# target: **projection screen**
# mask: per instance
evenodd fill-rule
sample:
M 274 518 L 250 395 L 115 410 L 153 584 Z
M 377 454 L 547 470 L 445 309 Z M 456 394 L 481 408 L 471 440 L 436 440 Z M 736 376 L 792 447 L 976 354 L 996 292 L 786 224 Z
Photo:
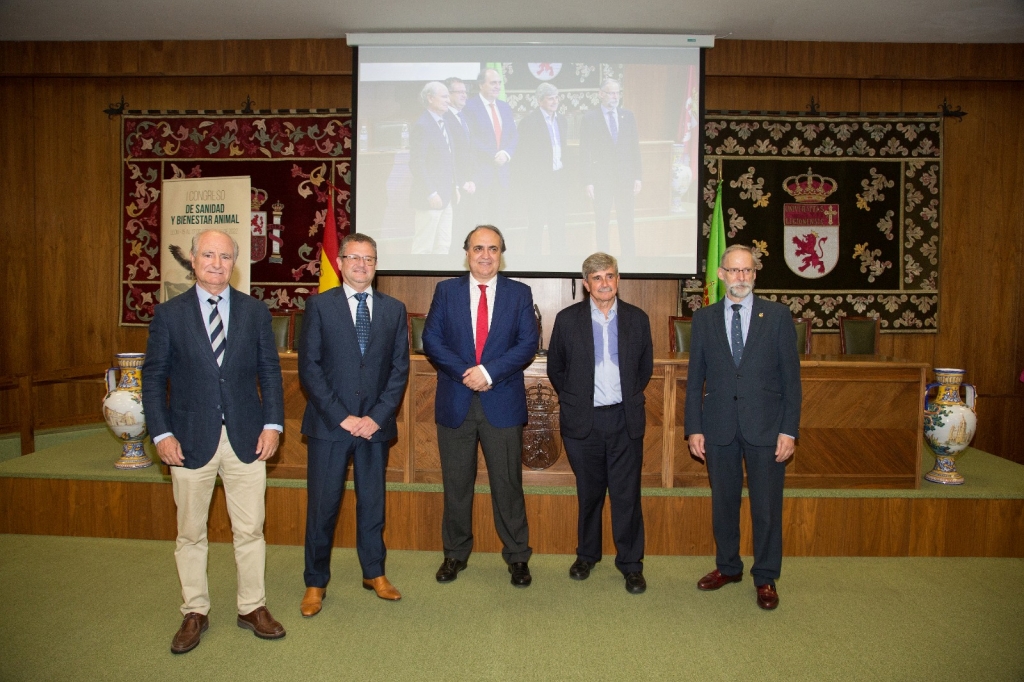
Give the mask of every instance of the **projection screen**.
M 678 277 L 696 273 L 701 158 L 700 138 L 703 74 L 702 49 L 714 45 L 711 36 L 555 34 L 349 34 L 348 43 L 356 47 L 354 227 L 377 240 L 381 273 L 449 273 L 463 270 L 465 234 L 476 224 L 492 224 L 502 229 L 507 245 L 503 272 L 514 275 L 577 276 L 583 257 L 600 250 L 619 258 L 620 273 L 654 277 Z

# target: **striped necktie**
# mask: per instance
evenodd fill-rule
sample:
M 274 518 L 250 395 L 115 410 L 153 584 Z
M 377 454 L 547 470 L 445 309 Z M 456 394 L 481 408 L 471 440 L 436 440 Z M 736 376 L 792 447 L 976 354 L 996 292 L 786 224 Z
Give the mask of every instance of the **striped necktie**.
M 223 321 L 220 315 L 218 305 L 221 299 L 220 295 L 208 299 L 208 303 L 213 307 L 208 319 L 208 325 L 210 329 L 210 336 L 212 348 L 218 365 L 222 365 L 224 354 L 226 347 L 226 336 Z

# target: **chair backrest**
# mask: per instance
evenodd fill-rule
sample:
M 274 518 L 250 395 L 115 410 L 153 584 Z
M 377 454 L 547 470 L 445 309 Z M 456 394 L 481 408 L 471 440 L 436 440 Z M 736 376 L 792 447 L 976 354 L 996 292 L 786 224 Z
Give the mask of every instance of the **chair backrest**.
M 692 318 L 688 317 L 674 316 L 669 316 L 669 332 L 670 352 L 689 352 L 692 326 Z
M 426 314 L 418 313 L 407 313 L 407 317 L 409 330 L 409 336 L 410 352 L 417 354 L 424 354 L 423 348 L 422 335 L 426 320 Z
M 288 351 L 289 330 L 291 321 L 291 314 L 279 314 L 272 316 L 272 329 L 276 348 L 280 351 Z
M 868 317 L 844 317 L 839 318 L 841 345 L 841 354 L 858 354 L 869 355 L 878 353 L 880 326 L 879 319 Z
M 297 349 L 301 335 L 304 319 L 304 311 L 299 310 L 292 313 L 293 320 L 288 348 L 289 351 L 293 351 Z
M 808 318 L 794 318 L 794 324 L 796 328 L 798 353 L 802 355 L 809 354 L 811 350 L 811 342 L 812 320 Z

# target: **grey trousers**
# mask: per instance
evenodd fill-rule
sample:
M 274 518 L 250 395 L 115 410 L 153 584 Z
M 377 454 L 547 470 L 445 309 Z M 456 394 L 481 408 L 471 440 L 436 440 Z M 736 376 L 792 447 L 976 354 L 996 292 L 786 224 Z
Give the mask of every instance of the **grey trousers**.
M 473 547 L 472 512 L 475 481 L 477 473 L 477 442 L 482 446 L 488 473 L 495 527 L 503 546 L 503 557 L 507 563 L 528 562 L 531 553 L 522 482 L 522 426 L 497 429 L 488 423 L 478 396 L 474 396 L 466 419 L 456 430 L 437 425 L 438 440 L 444 490 L 444 509 L 442 523 L 442 537 L 445 557 L 466 561 Z

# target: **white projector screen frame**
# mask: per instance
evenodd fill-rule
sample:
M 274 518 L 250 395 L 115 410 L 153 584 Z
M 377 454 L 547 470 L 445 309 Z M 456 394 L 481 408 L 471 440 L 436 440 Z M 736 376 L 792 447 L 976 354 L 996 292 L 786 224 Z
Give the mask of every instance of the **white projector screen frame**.
M 699 143 L 703 109 L 703 48 L 713 46 L 712 36 L 584 34 L 349 34 L 346 41 L 356 47 L 356 90 L 354 94 L 354 228 L 377 240 L 381 274 L 444 274 L 464 271 L 463 239 L 474 224 L 491 223 L 502 229 L 508 246 L 502 271 L 509 275 L 574 277 L 586 255 L 602 249 L 617 257 L 623 275 L 678 278 L 696 273 L 700 260 L 697 252 L 702 150 Z M 484 130 L 477 75 L 488 66 L 501 74 L 500 100 L 508 105 L 497 118 L 507 146 L 511 132 L 517 141 L 501 165 L 482 152 Z M 433 119 L 421 95 L 427 83 L 461 78 L 470 100 L 459 121 L 444 113 L 435 95 Z M 614 121 L 599 117 L 608 92 L 616 89 L 608 77 L 618 82 L 621 95 L 616 117 L 623 129 L 613 163 L 598 138 L 602 133 L 610 142 Z M 537 88 L 544 81 L 558 87 L 558 131 L 538 127 Z M 538 149 L 548 149 L 545 164 L 551 164 L 551 142 L 561 142 L 562 168 L 551 174 L 543 164 L 537 172 Z M 458 176 L 448 186 L 450 197 L 427 196 L 439 174 Z M 438 145 L 430 146 L 431 135 L 446 146 L 452 162 L 439 165 Z M 446 119 L 443 141 L 431 124 Z M 595 208 L 610 213 L 606 229 Z M 548 188 L 556 186 L 564 189 L 554 201 Z M 621 175 L 639 174 L 639 185 Z M 629 216 L 633 214 L 633 237 L 629 238 Z

